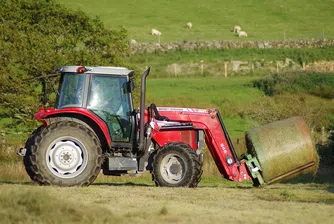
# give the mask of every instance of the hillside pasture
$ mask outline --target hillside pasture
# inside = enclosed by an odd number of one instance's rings
[[[61,3],[72,9],[79,9],[87,13],[92,16],[99,16],[106,26],[112,28],[119,26],[123,26],[129,31],[129,39],[134,39],[140,42],[158,42],[158,37],[151,35],[151,28],[158,29],[162,34],[159,41],[164,42],[190,40],[218,40],[225,39],[229,40],[240,39],[233,31],[234,25],[240,25],[242,30],[246,31],[248,35],[247,39],[260,40],[268,39],[272,40],[293,39],[318,38],[327,38],[334,37],[334,21],[331,19],[334,15],[334,5],[332,0],[315,1],[309,0],[286,0],[264,1],[259,0],[251,1],[247,1],[237,0],[232,2],[225,0],[208,0],[204,2],[200,0],[182,0],[166,1],[162,0],[122,1],[112,0],[108,1],[102,0],[56,0]],[[191,21],[193,25],[192,29],[185,29],[184,24]]]

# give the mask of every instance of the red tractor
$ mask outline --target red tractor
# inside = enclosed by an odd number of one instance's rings
[[[134,72],[125,68],[117,67],[100,67],[66,66],[60,69],[60,83],[54,108],[41,109],[33,116],[44,124],[36,129],[28,139],[25,147],[20,150],[27,172],[32,180],[42,185],[75,186],[87,186],[93,182],[102,169],[104,175],[121,175],[129,173],[140,173],[146,170],[151,172],[153,180],[157,186],[178,187],[196,187],[200,181],[202,173],[203,155],[202,150],[205,142],[220,172],[224,178],[237,182],[252,179],[256,185],[263,185],[267,182],[263,179],[261,165],[255,152],[238,158],[223,122],[221,115],[217,109],[206,109],[163,107],[156,107],[153,103],[146,109],[145,100],[146,78],[149,74],[150,68],[144,72],[141,79],[141,94],[139,115],[132,102],[132,92],[134,85],[131,78]],[[290,175],[308,168],[315,164],[302,165],[298,169],[280,174],[279,176]]]

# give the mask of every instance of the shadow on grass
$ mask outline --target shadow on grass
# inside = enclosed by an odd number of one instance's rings
[[[234,189],[244,189],[244,190],[256,188],[257,187],[255,187],[251,185],[238,185],[238,182],[236,185],[224,184],[208,183],[204,183],[206,184],[201,184],[196,188],[217,188]]]
[[[326,190],[331,193],[334,193],[334,168],[332,167],[328,168],[321,167],[323,168],[320,168],[315,176],[311,175],[306,175],[282,182],[282,184],[286,183],[287,184],[310,184],[321,185],[325,185],[327,186],[323,189]],[[311,186],[310,190],[317,189],[312,187]]]
[[[284,181],[281,183],[296,184],[308,184],[306,183],[312,184],[310,183],[317,184],[334,184],[333,178],[328,174],[328,175],[323,176],[315,175],[317,176],[307,175],[298,177],[291,180]]]
[[[201,185],[196,188],[221,188],[240,189],[250,189],[254,188],[254,187],[250,185],[244,186],[246,185],[229,185],[221,184],[209,183],[205,183],[203,184],[199,184]],[[153,184],[136,183],[132,182],[117,183],[113,183],[107,182],[109,183],[94,183],[90,185],[95,186],[127,186],[144,187],[157,187]]]
[[[6,181],[0,180],[0,185],[5,184],[20,185],[32,185],[30,186],[36,185],[35,183],[31,182],[26,182],[12,181]]]
[[[121,182],[115,183],[108,182],[102,183],[104,182],[100,182],[96,183],[93,183],[90,185],[95,186],[128,186],[145,187],[152,187],[155,185],[151,184],[153,185],[141,183],[128,182],[124,182],[120,183]]]
[[[327,191],[328,189],[328,192],[333,193],[334,193],[334,186],[329,186],[331,187],[328,187]]]
[[[250,186],[218,186],[219,188],[232,189],[233,189],[248,190],[257,188],[259,188],[252,185],[248,185]]]

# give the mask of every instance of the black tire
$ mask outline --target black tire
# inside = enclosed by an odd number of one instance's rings
[[[196,188],[201,178],[202,172],[202,164],[200,161],[199,157],[193,149],[188,145],[184,143],[178,142],[173,142],[166,145],[159,150],[158,150],[153,159],[152,178],[156,185],[160,187],[185,187]]]
[[[27,150],[26,154],[25,155],[23,160],[25,167],[26,171],[32,180],[33,180],[32,176],[34,175],[30,161],[29,156],[26,155],[32,150]],[[25,147],[27,149],[31,149],[34,139],[35,135],[39,133],[45,126],[41,126],[37,128],[36,128],[28,138],[26,142]]]
[[[74,186],[87,186],[95,180],[101,169],[101,165],[103,161],[102,156],[102,150],[97,135],[88,128],[81,124],[71,121],[61,121],[52,124],[46,127],[42,126],[35,130],[26,142],[26,147],[27,151],[24,160],[25,167],[28,174],[32,180],[41,185]]]

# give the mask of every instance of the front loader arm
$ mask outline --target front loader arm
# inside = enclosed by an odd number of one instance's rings
[[[183,108],[177,108],[159,107],[158,109],[160,114],[167,117],[172,121],[176,122],[180,122],[179,128],[182,129],[185,123],[190,130],[202,130],[205,135],[205,140],[209,150],[216,164],[218,169],[224,178],[234,181],[240,182],[250,178],[247,172],[245,160],[239,162],[233,147],[221,118],[218,110],[214,109],[205,109]],[[155,129],[156,135],[161,134],[164,126],[160,126]]]

